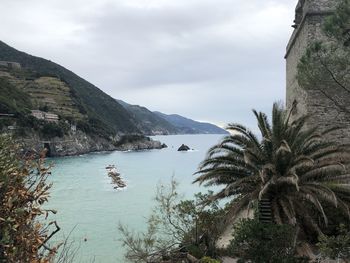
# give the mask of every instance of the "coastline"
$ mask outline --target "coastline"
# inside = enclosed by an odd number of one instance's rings
[[[220,135],[224,136],[226,134],[182,134],[146,135],[121,135],[118,140],[120,141],[114,142],[101,137],[88,135],[79,131],[74,134],[65,135],[63,138],[53,138],[47,139],[39,137],[37,134],[33,133],[25,137],[16,138],[15,140],[19,145],[22,153],[27,154],[32,154],[40,156],[46,148],[46,156],[54,158],[57,157],[62,157],[77,156],[91,153],[110,152],[118,151],[122,152],[129,151],[143,151],[166,148],[167,146],[159,140],[158,136],[181,136],[186,135],[190,136],[203,135]],[[123,141],[119,140],[124,136],[135,136],[137,139]]]
[[[158,149],[164,148],[164,146],[161,142],[145,136],[138,136],[130,141],[126,140],[125,142],[121,140],[116,142],[96,136],[90,136],[82,132],[78,132],[73,135],[68,135],[61,138],[57,138],[45,139],[41,138],[36,134],[32,134],[28,136],[14,139],[18,144],[23,154],[33,154],[39,156],[45,152],[47,157],[60,157],[77,156],[85,154],[102,152],[125,151],[136,151]]]

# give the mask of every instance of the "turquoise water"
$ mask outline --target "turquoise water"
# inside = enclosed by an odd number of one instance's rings
[[[170,182],[172,175],[179,183],[179,191],[189,198],[201,190],[198,185],[191,184],[194,173],[210,147],[219,141],[222,135],[181,135],[177,136],[159,136],[153,137],[169,145],[167,149],[136,152],[116,152],[89,154],[81,156],[50,159],[55,164],[50,179],[53,184],[48,207],[59,211],[54,217],[58,222],[62,230],[57,238],[62,239],[74,228],[70,238],[80,247],[75,262],[89,262],[94,259],[94,262],[126,262],[123,258],[124,251],[120,244],[120,237],[117,228],[119,222],[126,224],[132,228],[139,230],[145,227],[146,218],[154,204],[153,199],[157,184],[162,183],[166,184]],[[127,188],[119,191],[114,190],[105,168],[109,164],[114,164],[128,184]],[[187,152],[177,152],[177,148],[183,143],[195,150]]]

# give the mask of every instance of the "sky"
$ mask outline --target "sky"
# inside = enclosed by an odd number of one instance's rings
[[[292,31],[292,23],[297,0],[97,0],[0,0],[1,15],[0,30],[0,39],[15,48],[33,55],[49,59],[69,69],[98,87],[112,97],[166,113],[176,113],[201,121],[208,121],[222,126],[227,123],[236,122],[251,126],[254,122],[251,110],[255,109],[270,113],[273,102],[285,100],[285,48]]]

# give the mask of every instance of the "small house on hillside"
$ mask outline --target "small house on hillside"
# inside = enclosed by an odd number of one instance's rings
[[[48,122],[53,122],[57,123],[59,119],[59,116],[57,114],[44,112],[39,110],[32,110],[31,113],[32,116],[40,120],[44,120]]]
[[[5,67],[11,69],[21,69],[21,64],[16,62],[2,61],[0,61],[0,67]]]

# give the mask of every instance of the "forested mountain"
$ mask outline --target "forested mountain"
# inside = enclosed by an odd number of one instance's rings
[[[175,114],[170,114],[170,115],[159,112],[154,112],[155,114],[164,119],[177,128],[180,134],[225,134],[229,133],[225,130],[213,124],[209,123],[195,121],[191,119]]]
[[[65,123],[76,123],[79,130],[91,135],[107,138],[122,134],[166,135],[175,134],[205,134],[226,133],[223,129],[211,124],[197,122],[178,115],[168,115],[158,112],[153,112],[144,107],[136,105],[131,105],[122,101],[114,99],[90,83],[69,70],[51,61],[19,51],[0,41],[0,113],[16,114],[17,126],[34,128],[42,131],[42,124],[38,123],[30,117],[30,110],[41,110],[59,115],[60,122],[55,129],[61,130],[51,135],[61,135],[65,133],[67,128]],[[16,62],[12,65],[6,65],[7,62]],[[2,126],[10,125],[7,121]],[[24,127],[23,132],[27,131]]]
[[[153,113],[153,112],[142,106],[136,105],[132,105],[120,100],[117,101],[129,112],[129,114],[136,120],[136,124],[138,128],[148,135],[163,135],[178,134],[179,132],[177,128],[164,119]]]
[[[81,120],[87,128],[88,126],[97,132],[111,135],[117,133],[141,133],[135,122],[128,112],[114,99],[90,83],[69,70],[51,61],[38,57],[33,56],[17,50],[0,41],[0,61],[19,62],[22,68],[20,71],[14,70],[9,72],[10,78],[10,83],[6,80],[2,80],[6,82],[5,88],[8,92],[8,86],[18,86],[13,84],[16,81],[22,82],[24,88],[33,84],[39,86],[48,86],[44,82],[46,80],[52,82],[61,82],[58,86],[64,87],[65,92],[63,95],[68,95],[69,103],[74,106],[78,113],[85,117]],[[17,96],[15,92],[7,93],[5,100],[7,104],[11,104],[15,98],[11,96]],[[1,95],[3,95],[3,86],[1,85]],[[45,80],[39,78],[47,77]],[[22,106],[17,103],[17,107]],[[5,102],[0,101],[1,105]],[[59,87],[57,90],[61,90]]]
[[[148,131],[148,134],[223,134],[228,133],[224,130],[212,124],[208,123],[204,123],[192,120],[176,114],[170,115],[165,114],[160,112],[153,112],[146,108],[142,106],[136,105],[132,105],[120,100],[118,101],[132,116],[137,122],[138,128],[144,131]]]

